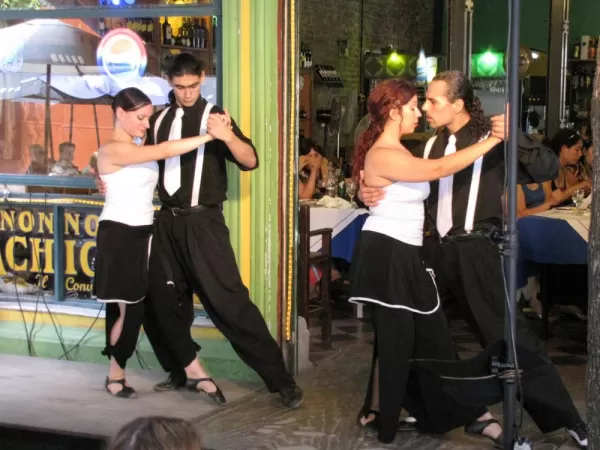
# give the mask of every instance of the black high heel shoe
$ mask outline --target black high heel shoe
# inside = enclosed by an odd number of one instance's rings
[[[108,376],[105,382],[105,387],[108,393],[115,397],[119,398],[130,399],[137,398],[137,394],[135,390],[131,387],[126,385],[126,381],[124,378],[119,380],[110,380]],[[122,390],[115,393],[111,392],[109,388],[110,384],[118,384],[122,386]]]
[[[482,433],[488,426],[492,424],[500,424],[496,419],[487,419],[489,420],[484,420],[472,422],[471,424],[465,425],[464,430],[465,434],[473,437],[490,440],[493,443],[495,447],[500,449],[504,448],[504,440],[502,431],[497,438],[493,438]]]
[[[211,377],[208,378],[194,379],[187,378],[187,389],[192,392],[204,392],[212,399],[214,403],[220,406],[225,405],[227,402],[222,391],[214,381]],[[208,392],[198,387],[198,383],[208,381],[214,384],[217,390],[213,392]]]

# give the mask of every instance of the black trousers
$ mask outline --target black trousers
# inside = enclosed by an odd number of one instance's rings
[[[125,305],[125,315],[121,333],[115,345],[111,345],[111,332],[120,315],[120,311],[119,304],[115,302],[106,303],[105,312],[106,347],[101,353],[110,359],[112,356],[121,368],[125,370],[127,361],[133,354],[136,348],[141,326],[144,319],[144,300],[139,302]]]
[[[223,215],[219,208],[208,208],[185,216],[174,216],[168,211],[160,211],[155,221],[150,263],[150,290],[146,302],[145,331],[160,363],[165,371],[179,373],[194,360],[199,347],[192,338],[190,328],[194,320],[193,293],[198,295],[207,313],[217,328],[223,333],[242,360],[257,372],[272,393],[294,384],[294,379],[286,369],[280,348],[270,333],[258,308],[251,302],[248,290],[242,282]]]
[[[459,426],[471,423],[487,412],[486,408],[460,405],[444,392],[441,384],[437,378],[422,376],[411,370],[409,364],[410,359],[429,359],[452,360],[457,359],[452,340],[452,335],[441,309],[430,315],[416,314],[406,310],[373,305],[372,319],[376,338],[374,347],[372,368],[364,406],[361,412],[365,416],[371,408],[372,402],[376,361],[378,365],[379,410],[380,416],[379,440],[385,444],[394,441],[402,406],[414,417],[421,432],[440,433],[449,431]]]
[[[500,253],[495,245],[485,237],[475,237],[471,239],[442,244],[435,238],[426,238],[425,257],[435,269],[438,287],[443,298],[450,295],[455,299],[483,348],[495,341],[504,339],[505,298],[506,298]],[[522,399],[524,407],[543,433],[551,432],[563,427],[572,428],[581,418],[556,369],[546,353],[544,344],[531,330],[525,318],[519,311],[515,311],[517,315],[516,336],[517,345],[530,351],[548,363],[541,375],[528,379],[524,376],[522,386],[523,390]],[[522,366],[528,366],[530,361],[522,361]]]

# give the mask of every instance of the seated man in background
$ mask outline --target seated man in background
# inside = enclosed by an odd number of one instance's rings
[[[79,169],[73,164],[75,148],[74,144],[70,142],[64,142],[59,145],[59,160],[52,167],[49,174],[51,176],[76,176],[80,174]]]
[[[32,144],[29,148],[30,157],[31,161],[26,173],[27,174],[47,175],[48,171],[48,167],[44,148],[38,144]]]

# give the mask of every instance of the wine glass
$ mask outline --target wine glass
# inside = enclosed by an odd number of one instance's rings
[[[351,204],[355,207],[354,198],[355,194],[356,196],[357,185],[355,180],[348,180],[346,183],[346,192],[350,199]]]
[[[585,197],[585,193],[584,189],[576,189],[573,191],[572,198],[573,202],[575,205],[575,209],[576,207],[577,214],[581,214],[583,212],[579,211],[579,207],[583,201]]]
[[[327,189],[326,181],[324,179],[320,178],[319,179],[317,185],[319,191],[321,195],[321,196],[325,196]]]
[[[337,189],[337,180],[333,171],[329,171],[326,183],[327,193],[328,197],[336,197]]]

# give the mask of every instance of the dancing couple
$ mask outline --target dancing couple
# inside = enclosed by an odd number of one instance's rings
[[[441,299],[450,294],[455,298],[483,347],[504,338],[505,294],[501,255],[488,236],[502,226],[504,183],[504,116],[487,120],[468,78],[459,71],[439,73],[428,87],[423,109],[431,126],[439,132],[413,155],[400,142],[402,135],[413,133],[420,115],[415,88],[403,79],[386,80],[377,85],[367,101],[372,125],[359,139],[355,153],[354,175],[362,180],[359,197],[371,210],[356,250],[352,270],[350,301],[371,305],[375,336],[372,368],[365,401],[357,419],[360,426],[376,430],[382,442],[392,442],[398,429],[415,429],[426,432],[445,432],[463,424],[468,434],[488,438],[498,445],[502,444],[502,431],[497,421],[484,409],[456,404],[439,386],[425,385],[409,368],[409,359],[455,360],[457,356],[452,344],[451,332],[440,307]],[[523,380],[522,404],[543,433],[563,427],[581,448],[588,448],[586,427],[541,342],[530,330],[524,318],[519,315],[517,322],[517,344],[543,363],[535,377]],[[402,407],[410,413],[411,421],[398,421]],[[524,166],[535,163],[530,156],[524,155]],[[424,243],[424,221],[430,228]]]
[[[259,310],[252,302],[240,276],[222,210],[227,188],[226,160],[233,162],[243,171],[258,168],[258,156],[253,145],[227,113],[200,96],[200,88],[205,76],[201,62],[191,55],[183,53],[174,58],[167,76],[173,89],[171,106],[154,114],[150,99],[137,88],[126,88],[118,94],[113,104],[115,127],[111,140],[100,149],[98,157],[99,189],[107,195],[98,230],[95,284],[95,293],[99,301],[106,303],[106,347],[104,352],[110,359],[110,369],[105,388],[117,398],[134,398],[137,392],[126,382],[125,369],[127,360],[133,355],[142,324],[161,366],[170,374],[167,380],[155,386],[156,392],[185,388],[195,392],[205,392],[218,405],[226,403],[225,396],[200,363],[196,355],[200,348],[190,335],[194,317],[193,293],[197,294],[211,320],[229,341],[242,360],[257,372],[271,392],[278,392],[287,408],[297,409],[303,401],[303,392],[286,369],[280,348],[270,333]],[[154,218],[153,195],[157,185],[162,207]],[[133,142],[144,138],[146,145],[138,145]]]

